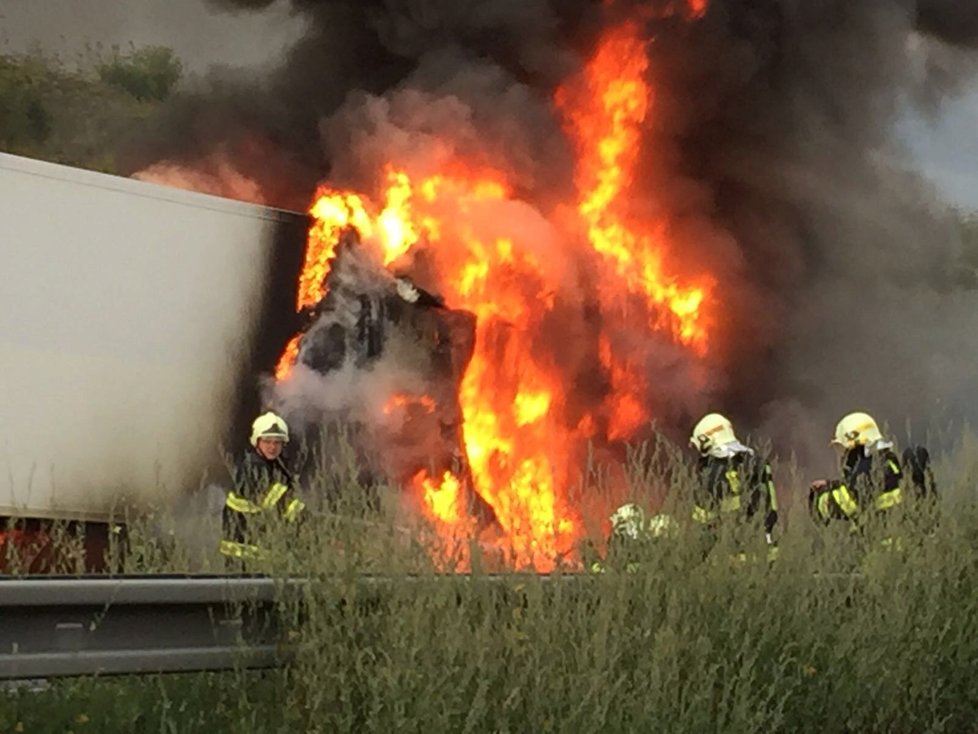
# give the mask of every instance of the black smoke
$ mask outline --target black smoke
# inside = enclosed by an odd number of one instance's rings
[[[856,408],[868,409],[904,438],[906,420],[913,421],[918,440],[935,419],[972,414],[978,406],[970,363],[975,355],[975,293],[961,291],[960,244],[955,220],[928,184],[914,173],[894,137],[894,125],[904,105],[928,105],[955,91],[968,67],[955,76],[929,62],[945,53],[942,42],[968,46],[978,39],[978,12],[947,3],[871,2],[715,3],[690,42],[674,34],[661,35],[654,52],[670,110],[656,121],[669,127],[661,136],[673,143],[678,172],[705,188],[711,198],[708,216],[737,242],[720,270],[731,274],[728,306],[734,315],[724,330],[733,376],[721,406],[805,454],[832,458],[824,448],[836,418]]]
[[[867,409],[899,431],[909,419],[916,428],[934,418],[978,413],[973,365],[978,352],[978,295],[962,287],[956,222],[930,185],[913,171],[894,134],[894,123],[907,105],[934,108],[972,72],[968,54],[978,41],[978,7],[950,0],[712,0],[705,17],[692,21],[671,2],[596,3],[583,0],[292,0],[293,11],[308,19],[308,31],[276,71],[259,79],[217,75],[174,99],[154,130],[128,154],[133,171],[160,160],[192,162],[218,145],[229,151],[242,171],[262,184],[271,203],[302,208],[318,182],[328,177],[341,185],[369,186],[380,158],[392,148],[410,155],[425,138],[451,128],[453,145],[466,154],[485,157],[512,175],[522,197],[546,208],[573,185],[573,159],[551,96],[559,83],[581,66],[605,26],[638,15],[648,27],[655,99],[646,134],[642,177],[634,186],[647,194],[648,208],[670,212],[684,268],[709,270],[719,278],[713,357],[722,375],[697,396],[677,395],[670,417],[681,431],[703,405],[729,414],[743,430],[756,429],[815,463],[838,416],[850,410]],[[212,0],[230,12],[262,12],[267,0]]]

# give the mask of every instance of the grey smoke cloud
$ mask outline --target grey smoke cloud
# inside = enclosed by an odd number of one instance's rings
[[[947,64],[948,47],[965,59],[978,38],[975,12],[959,2],[877,0],[806,2],[713,0],[706,16],[694,24],[672,17],[649,21],[655,101],[646,132],[642,175],[631,190],[636,207],[672,212],[682,267],[703,266],[719,277],[714,354],[718,371],[696,395],[686,366],[650,345],[651,367],[662,374],[661,412],[680,433],[705,405],[731,414],[743,428],[769,434],[813,467],[826,459],[825,438],[841,413],[862,407],[899,426],[907,418],[919,424],[950,399],[961,417],[978,414],[976,379],[967,367],[978,356],[976,295],[958,286],[959,245],[952,220],[930,186],[913,173],[892,132],[901,104],[931,105],[955,91],[972,66]],[[425,136],[441,137],[493,160],[517,180],[521,198],[545,210],[572,184],[573,160],[551,99],[555,84],[582,64],[604,23],[646,3],[623,3],[610,15],[597,2],[412,1],[359,3],[294,0],[293,10],[308,22],[308,31],[276,72],[229,87],[218,78],[175,101],[158,137],[133,154],[134,165],[195,157],[215,143],[253,136],[266,142],[259,161],[240,161],[271,189],[282,171],[289,171],[292,204],[326,176],[355,184],[376,175],[378,159]],[[222,0],[213,7],[260,12],[268,3]],[[393,121],[386,138],[372,134]],[[631,333],[631,341],[655,338]]]
[[[917,4],[916,26],[922,31],[955,45],[974,47],[978,41],[978,10],[973,5],[952,0],[928,0]]]
[[[775,327],[758,338],[752,308],[736,319],[733,332],[745,347],[732,355],[741,379],[731,382],[729,400],[752,424],[763,415],[768,430],[810,465],[833,460],[824,443],[839,415],[863,407],[896,425],[911,417],[920,430],[944,395],[968,395],[973,379],[965,370],[938,368],[959,357],[974,358],[974,296],[961,293],[951,296],[960,244],[953,223],[929,186],[909,171],[893,141],[893,125],[901,99],[921,91],[905,46],[915,18],[906,5],[868,2],[786,6],[768,16],[779,32],[755,24],[748,32],[750,54],[744,52],[742,36],[719,35],[718,56],[745,60],[710,83],[717,72],[715,58],[693,56],[703,67],[689,68],[690,52],[676,48],[675,77],[663,71],[667,84],[697,91],[706,104],[683,104],[689,95],[678,91],[677,127],[687,150],[705,149],[694,176],[718,193],[716,214],[737,242],[747,268],[732,290],[751,293],[763,306],[758,312],[777,315]],[[974,398],[958,404],[959,412],[974,414]],[[738,22],[734,3],[726,3],[728,22]],[[816,417],[815,421],[796,419],[799,411]]]

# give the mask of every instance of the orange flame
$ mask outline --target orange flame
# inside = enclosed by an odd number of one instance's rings
[[[667,274],[664,262],[666,227],[662,222],[643,227],[627,221],[625,195],[633,180],[641,139],[641,127],[652,105],[652,92],[645,79],[649,63],[637,25],[628,23],[606,36],[578,84],[561,87],[556,99],[567,114],[580,154],[577,182],[582,195],[577,209],[587,226],[588,236],[593,247],[611,268],[614,291],[623,286],[627,292],[643,294],[650,307],[651,318],[649,326],[655,329],[670,328],[682,342],[704,354],[708,344],[700,308],[710,284],[683,286]],[[583,90],[587,103],[581,105],[579,90]]]
[[[689,0],[689,5],[690,13],[693,18],[701,18],[705,15],[708,8],[708,0]]]
[[[354,227],[360,232],[369,236],[372,232],[373,222],[368,215],[362,198],[356,194],[340,192],[321,186],[310,210],[314,223],[308,235],[305,258],[299,281],[297,309],[315,306],[325,295],[325,279],[341,233],[346,227]]]
[[[415,396],[406,394],[399,393],[392,396],[385,404],[383,410],[385,414],[389,415],[400,409],[406,409],[412,406],[419,406],[426,413],[430,413],[434,411],[436,407],[435,401],[428,395]]]
[[[476,344],[457,396],[463,417],[463,442],[474,491],[493,508],[512,563],[548,571],[571,554],[584,526],[569,492],[576,468],[575,459],[589,440],[611,442],[630,439],[647,423],[647,386],[640,367],[615,350],[607,334],[598,339],[595,356],[611,388],[605,403],[571,415],[566,407],[573,388],[540,337],[566,286],[528,234],[511,224],[531,209],[542,222],[544,216],[513,196],[511,185],[501,173],[454,162],[435,173],[417,176],[392,162],[383,172],[382,206],[376,208],[358,195],[323,187],[310,210],[314,219],[299,287],[298,308],[313,305],[324,296],[323,282],[342,229],[353,226],[386,266],[410,257],[416,249],[425,248],[435,266],[437,284],[450,307],[468,310],[476,316]],[[581,231],[563,231],[568,249],[587,243],[581,255],[599,289],[605,321],[618,318],[615,302],[630,296],[642,304],[638,329],[659,332],[700,357],[707,355],[710,337],[706,312],[714,281],[705,275],[690,282],[672,269],[669,221],[643,221],[631,215],[629,201],[642,139],[642,127],[655,101],[647,80],[649,61],[637,24],[624,24],[604,37],[582,75],[559,89],[556,102],[568,121],[568,133],[578,152],[576,222]],[[411,480],[430,519],[450,537],[473,530],[462,480],[448,472],[436,480],[422,470]],[[386,402],[385,413],[417,403],[427,410],[436,407],[429,397],[394,395]],[[299,343],[294,339],[283,354],[276,377],[287,380]],[[689,0],[688,13],[703,15],[706,0]]]
[[[425,504],[434,518],[442,522],[454,525],[466,521],[466,516],[462,492],[462,486],[458,478],[446,471],[439,483],[426,476],[425,472],[420,472],[414,480],[423,490]]]
[[[274,374],[276,381],[283,381],[288,379],[291,375],[298,356],[299,346],[301,335],[295,335],[289,341],[283,351],[274,370]]]

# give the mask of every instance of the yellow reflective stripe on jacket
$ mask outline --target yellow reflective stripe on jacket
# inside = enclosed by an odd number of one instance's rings
[[[741,510],[741,497],[738,495],[724,497],[720,502],[720,511],[725,513]]]
[[[284,519],[288,522],[293,522],[301,511],[305,508],[305,503],[298,499],[292,499],[289,503],[284,513]]]
[[[902,492],[900,488],[899,488],[880,494],[874,501],[874,505],[877,510],[886,510],[902,503]]]
[[[708,523],[716,519],[717,514],[698,505],[693,507],[692,516],[693,521],[700,523]],[[740,510],[742,506],[740,496],[724,497],[720,502],[720,512],[725,513]]]
[[[832,496],[836,503],[846,516],[850,518],[858,514],[858,505],[844,484],[832,490]]]
[[[238,495],[233,491],[228,493],[225,505],[232,510],[246,514],[256,514],[262,512],[262,507]]]
[[[247,514],[257,514],[274,507],[288,491],[288,487],[280,483],[274,483],[262,499],[259,505],[232,492],[228,493],[225,505],[235,511]],[[293,500],[289,506],[292,510],[293,517],[304,505],[298,500]],[[297,501],[301,506],[293,507]]]
[[[702,507],[697,505],[693,507],[692,516],[693,522],[704,523],[708,523],[715,519],[716,515]]]
[[[820,516],[827,520],[831,518],[831,513],[829,505],[830,499],[830,493],[822,493],[817,500],[817,508]]]
[[[731,492],[736,495],[740,493],[740,488],[741,484],[740,477],[736,469],[730,469],[725,474],[725,476],[729,485]]]
[[[287,486],[281,483],[276,483],[271,485],[268,491],[262,500],[261,505],[262,509],[270,509],[283,497],[288,490]]]
[[[221,554],[229,557],[253,559],[260,559],[265,558],[267,554],[258,547],[254,545],[227,540],[221,540],[219,549]]]

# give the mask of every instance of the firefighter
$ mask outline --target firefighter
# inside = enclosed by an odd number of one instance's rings
[[[768,461],[740,442],[729,419],[719,413],[710,413],[702,418],[693,428],[690,443],[698,453],[697,475],[698,480],[694,491],[692,520],[711,530],[728,518],[747,520],[757,517],[762,518],[766,543],[773,546],[773,532],[778,520],[778,506],[772,471]]]
[[[220,552],[229,558],[248,559],[262,559],[266,554],[251,537],[259,527],[274,527],[278,522],[295,523],[305,505],[297,495],[294,480],[281,455],[289,438],[288,427],[284,419],[272,412],[267,412],[254,419],[250,438],[251,450],[247,451],[234,472],[234,490],[228,493],[223,510],[223,538],[220,544]]]
[[[648,517],[642,507],[634,503],[626,503],[616,509],[609,519],[611,526],[611,535],[609,539],[606,560],[594,562],[591,566],[591,572],[604,572],[609,567],[623,569],[629,572],[638,570],[640,562],[648,558],[651,545],[659,539],[669,537],[675,537],[679,530],[678,523],[668,514],[658,514]]]
[[[826,525],[835,520],[852,521],[854,530],[858,521],[869,514],[887,514],[904,502],[902,483],[904,475],[899,458],[894,450],[894,443],[885,439],[874,419],[865,412],[854,412],[844,416],[838,423],[831,444],[841,450],[841,479],[832,481],[820,480],[813,483],[809,491],[809,510],[817,521]],[[926,450],[918,446],[919,456],[929,460]],[[922,473],[929,472],[929,462],[927,468],[921,468]]]

